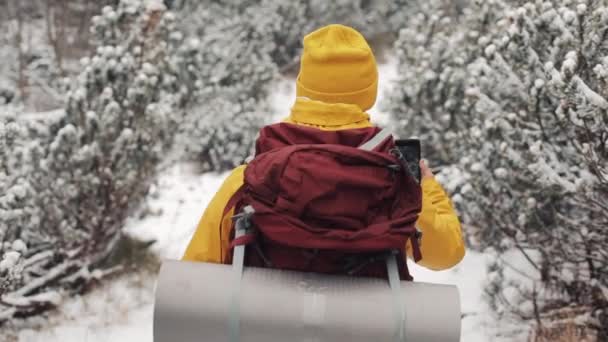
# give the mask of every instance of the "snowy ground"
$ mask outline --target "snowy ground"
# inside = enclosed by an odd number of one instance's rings
[[[99,342],[103,341],[124,342],[152,342],[152,328],[154,277],[140,274],[132,274],[110,283],[84,296],[68,299],[60,308],[45,318],[26,322],[18,333],[17,342]],[[146,239],[157,239],[154,249],[163,259],[180,258],[207,203],[221,184],[227,174],[197,174],[192,166],[185,164],[175,164],[161,174],[157,185],[151,192],[149,203],[152,214],[142,220],[132,219],[127,226],[127,233]],[[460,290],[463,314],[462,341],[471,342],[482,342],[495,340],[496,322],[492,322],[488,310],[481,298],[486,269],[487,256],[469,251],[461,264],[451,270],[440,272],[432,272],[412,265],[412,272],[417,281],[458,285]],[[293,101],[294,90],[293,83],[289,80],[278,83],[273,98],[276,119],[286,116]],[[380,76],[383,87],[389,86],[389,75],[394,75],[394,63],[381,64]],[[387,116],[372,110],[373,122],[383,125],[387,124]]]

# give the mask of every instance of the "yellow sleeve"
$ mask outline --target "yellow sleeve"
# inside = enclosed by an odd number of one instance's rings
[[[195,261],[217,263],[222,263],[227,253],[229,244],[230,230],[232,225],[231,218],[233,214],[233,208],[224,216],[223,214],[230,199],[243,183],[245,165],[236,168],[228,177],[224,182],[207,207],[186,250],[182,260],[187,261]]]
[[[461,230],[460,222],[452,206],[450,199],[440,184],[433,178],[424,178],[422,181],[422,209],[416,225],[422,232],[421,248],[422,259],[417,263],[422,266],[434,270],[442,270],[450,268],[459,263],[463,258],[465,254],[465,248]],[[408,245],[408,253],[411,258],[411,249]]]

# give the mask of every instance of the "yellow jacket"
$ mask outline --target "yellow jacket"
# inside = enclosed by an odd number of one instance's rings
[[[417,264],[433,270],[442,270],[452,267],[462,260],[465,251],[459,219],[454,211],[449,198],[439,183],[433,178],[424,178],[421,183],[423,193],[422,202],[422,209],[417,222],[417,227],[423,232],[421,245],[422,259]],[[224,216],[223,214],[230,199],[243,183],[243,177],[245,166],[243,165],[233,170],[209,204],[204,213],[185,253],[182,260],[220,263],[224,262],[229,251],[229,239],[232,222],[231,218],[234,214],[233,209],[228,210]],[[336,130],[358,128],[371,126],[368,114],[363,112],[356,105],[340,104],[331,104],[298,98],[285,122],[310,126],[326,130]],[[411,248],[407,246],[408,252],[411,257]]]

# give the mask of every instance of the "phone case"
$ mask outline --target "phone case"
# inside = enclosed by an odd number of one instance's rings
[[[419,164],[421,157],[420,145],[420,141],[416,139],[402,139],[400,140],[396,140],[395,142],[398,152],[398,156],[404,163],[408,167],[408,171],[415,179],[419,184],[421,180],[421,172]]]

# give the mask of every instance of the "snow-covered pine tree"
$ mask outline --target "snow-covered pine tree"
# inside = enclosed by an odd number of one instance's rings
[[[496,248],[517,248],[522,251],[535,250],[540,254],[538,260],[529,260],[538,271],[543,288],[539,294],[533,288],[523,288],[522,295],[539,307],[536,319],[540,329],[551,323],[543,323],[542,316],[554,314],[550,309],[568,307],[573,303],[588,310],[576,313],[578,325],[597,330],[599,340],[608,338],[608,255],[603,252],[608,240],[604,230],[608,223],[606,182],[608,159],[608,96],[602,74],[608,55],[608,7],[601,1],[527,3],[506,13],[502,23],[504,31],[483,47],[483,55],[470,65],[469,70],[476,82],[469,88],[475,111],[481,117],[485,116],[477,144],[480,159],[466,166],[481,166],[471,191],[464,199],[480,198],[475,211],[487,218],[491,233],[500,236],[502,241]],[[558,322],[553,328],[561,328]]]
[[[77,289],[113,270],[104,270],[104,263],[121,237],[121,229],[127,216],[145,195],[164,147],[169,144],[182,93],[168,55],[169,36],[173,35],[175,17],[158,2],[135,0],[121,0],[115,8],[105,7],[102,14],[96,17],[92,28],[96,37],[96,50],[92,57],[82,61],[83,69],[69,94],[65,117],[51,127],[49,140],[23,140],[21,148],[2,149],[9,155],[1,156],[10,173],[0,183],[7,192],[0,201],[0,239],[3,243],[0,248],[5,268],[0,273],[6,283],[0,304],[0,319],[9,319],[13,314],[28,315],[55,304],[62,289]],[[8,122],[4,127],[4,144],[15,146],[17,126]]]
[[[453,27],[441,34],[433,30],[416,38],[415,29],[403,31],[398,45],[403,71],[408,75],[401,80],[404,91],[398,91],[392,98],[393,115],[407,127],[406,134],[421,135],[435,161],[454,164],[463,176],[455,198],[466,224],[473,228],[481,245],[497,251],[497,263],[493,265],[488,293],[494,308],[505,315],[535,322],[539,330],[560,331],[566,321],[600,340],[607,338],[608,282],[608,257],[603,248],[608,242],[604,229],[608,226],[606,180],[608,126],[606,80],[608,10],[604,1],[548,1],[526,2],[487,1],[474,3]],[[519,251],[529,265],[513,265],[531,271],[531,280],[507,279],[501,275],[505,267],[512,268],[509,258],[512,250]],[[435,21],[447,20],[438,16]]]
[[[261,31],[270,45],[270,54],[273,61],[280,69],[291,67],[299,62],[298,58],[302,46],[301,42],[304,35],[314,29],[316,24],[311,18],[314,18],[311,12],[310,0],[301,0],[284,2],[280,1],[262,0],[259,18],[264,20],[260,26]]]
[[[32,193],[26,178],[22,177],[20,171],[24,156],[23,136],[25,132],[22,126],[16,122],[14,115],[9,116],[9,113],[2,113],[0,120],[0,218],[0,265],[0,295],[15,288],[16,285],[22,282],[22,254],[25,249],[23,242],[18,239],[17,233],[13,227],[25,227],[31,223],[30,219],[37,210],[24,205],[25,198]],[[12,316],[14,310],[0,310],[0,322],[4,316]]]
[[[0,59],[5,62],[0,63],[0,106],[16,101],[20,91],[17,90],[17,80],[19,79],[18,52],[15,46],[15,36],[16,24],[12,21],[7,20],[0,26],[3,27],[3,32],[0,36]]]
[[[263,0],[258,11],[267,19],[260,24],[267,27],[263,29],[272,39],[272,53],[273,60],[281,69],[292,66],[297,63],[304,35],[322,26],[336,23],[352,26],[361,32],[369,39],[374,39],[381,35],[393,38],[395,32],[401,27],[414,8],[418,8],[418,1],[410,0],[388,1],[379,0],[365,1],[356,1],[344,0],[332,1],[316,0],[282,1]]]
[[[228,90],[224,90],[197,95],[203,100],[202,104],[191,108],[189,113],[185,117],[182,123],[182,131],[174,145],[188,156],[197,160],[202,171],[215,171],[228,170],[243,163],[246,157],[253,153],[253,146],[261,124],[264,124],[269,112],[268,107],[263,100],[257,101],[253,99],[246,101],[238,102],[234,100],[239,94],[233,94]]]
[[[10,1],[0,5],[2,9],[0,16],[0,60],[4,61],[0,65],[0,105],[11,102],[18,105],[22,105],[29,110],[38,111],[54,109],[60,106],[64,88],[64,81],[61,74],[54,51],[48,39],[53,34],[50,22],[46,22],[43,2]]]
[[[199,161],[203,171],[220,171],[229,169],[241,163],[251,152],[256,135],[260,127],[267,122],[269,111],[265,103],[271,82],[277,74],[277,69],[270,55],[272,47],[264,33],[260,31],[259,22],[269,20],[251,7],[243,6],[239,1],[227,3],[199,3],[187,6],[187,13],[182,13],[184,20],[189,25],[184,30],[188,35],[184,38],[185,42],[177,51],[173,60],[180,73],[180,82],[188,87],[189,106],[184,119],[180,124],[178,146],[187,159]]]
[[[433,1],[419,3],[419,12],[410,14],[407,24],[400,30],[395,49],[398,61],[396,85],[388,95],[388,100],[380,104],[393,115],[397,134],[404,137],[417,136],[422,140],[423,154],[435,165],[455,162],[462,156],[460,132],[469,126],[470,117],[461,114],[468,112],[470,105],[465,95],[469,78],[465,67],[476,55],[479,43],[487,40],[496,29],[495,23],[504,6],[494,1],[480,2],[474,8],[466,7],[462,10],[455,8],[453,2]]]

